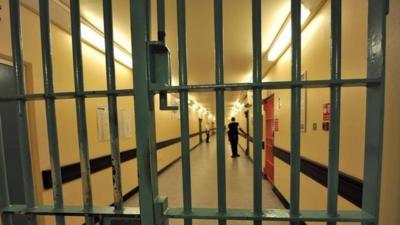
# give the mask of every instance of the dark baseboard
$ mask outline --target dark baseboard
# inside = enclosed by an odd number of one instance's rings
[[[290,203],[288,201],[279,190],[280,189],[277,189],[274,185],[272,189],[273,192],[277,197],[282,204],[286,209],[290,209]],[[307,224],[303,221],[301,221],[301,223],[302,225],[306,225]]]
[[[61,167],[62,184],[64,184],[80,178],[81,178],[81,173],[80,162],[67,165]],[[111,155],[105,155],[107,156],[98,157],[90,160],[90,173],[93,174],[106,169],[110,168],[112,165]],[[121,164],[125,162],[137,158],[137,149],[128,149],[130,150],[121,151],[120,158]],[[52,187],[52,177],[51,170],[42,170],[42,181],[44,190],[51,189]],[[171,139],[167,140],[156,143],[156,147],[157,151],[161,150],[167,147],[181,142],[181,137]],[[190,138],[197,136],[201,133],[199,132],[190,134]],[[206,133],[203,130],[202,133]]]
[[[339,181],[338,194],[342,197],[355,205],[360,208],[362,207],[363,182],[359,179],[342,172],[339,172]],[[320,184],[326,187],[328,186],[328,167],[319,163],[303,157],[301,157],[300,168],[302,173],[315,181]],[[286,163],[290,166],[290,152],[274,146],[274,156]]]
[[[125,201],[132,197],[134,195],[138,193],[139,191],[139,187],[137,186],[124,195],[123,196],[123,201]],[[158,171],[158,175],[161,175],[163,173],[180,160],[181,160],[181,156],[171,162],[163,168]],[[189,150],[192,151],[198,147],[201,143],[198,143]],[[113,204],[110,204],[110,206],[114,206],[114,202]]]
[[[339,181],[338,194],[342,197],[350,202],[361,209],[362,206],[363,180],[352,176],[343,172],[339,171]],[[328,176],[328,168],[327,166],[301,156],[301,172],[318,183],[326,187],[329,185],[327,180]],[[290,165],[290,151],[285,150],[278,147],[274,146],[273,154],[277,158]],[[239,133],[243,137],[245,138],[249,135],[245,133]],[[253,138],[249,136],[250,141],[252,142]]]

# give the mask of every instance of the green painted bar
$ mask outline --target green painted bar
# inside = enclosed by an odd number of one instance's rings
[[[109,124],[110,132],[110,138],[111,150],[113,183],[114,201],[115,209],[120,211],[123,207],[122,190],[121,178],[120,153],[118,125],[117,99],[115,95],[108,95]],[[112,4],[111,0],[103,0],[103,6],[104,28],[106,63],[107,85],[107,91],[115,91],[116,89],[115,65],[114,54],[113,28],[112,13]]]
[[[6,164],[4,152],[3,132],[1,116],[0,118],[0,214],[2,214],[2,209],[6,207],[9,207],[10,203],[9,198],[9,194],[6,169]],[[8,215],[3,215],[1,219],[2,219],[2,224],[5,225],[11,225],[12,221],[11,222],[11,217]]]
[[[157,17],[158,35],[158,40],[165,43],[165,35],[166,37],[165,28],[165,0],[157,0]]]
[[[387,1],[377,0],[368,0],[368,55],[367,78],[374,78],[381,79],[381,86],[368,86],[367,91],[366,122],[364,168],[363,191],[363,202],[362,209],[376,217],[375,221],[362,223],[365,225],[377,225],[379,221],[379,209],[380,203],[381,181],[382,161],[384,113],[385,91],[385,59],[386,37],[386,25]]]
[[[281,221],[286,221],[297,222],[301,221],[316,222],[324,222],[328,221],[347,222],[374,221],[374,217],[367,213],[360,211],[339,211],[339,215],[334,217],[328,215],[327,211],[315,210],[307,210],[301,211],[300,215],[295,216],[290,214],[290,210],[282,209],[263,209],[261,213],[256,214],[252,209],[227,209],[226,213],[222,214],[218,212],[218,209],[212,208],[193,208],[191,213],[186,213],[180,208],[168,208],[165,213],[166,216],[170,218],[188,218],[199,219],[214,220],[218,219],[233,220],[242,220]]]
[[[249,124],[250,124],[249,117],[249,112],[247,112],[249,111],[245,112],[246,122],[246,155],[249,155],[250,147],[250,134],[249,136],[250,132],[249,134],[250,129]]]
[[[151,153],[154,143],[154,121],[152,121],[154,113],[154,108],[151,101],[148,88],[149,81],[148,58],[147,44],[150,39],[150,6],[148,1],[144,0],[130,0],[130,15],[132,43],[133,61],[134,80],[135,94],[134,98],[135,104],[135,117],[137,152],[138,171],[139,183],[139,197],[141,224],[155,225],[155,216],[154,201],[157,190],[153,190],[153,177],[155,176],[151,167],[152,159]]]
[[[300,129],[301,100],[301,87],[293,87],[291,95],[291,160],[290,191],[290,212],[292,216],[299,216],[300,214],[299,204],[300,198]],[[301,80],[301,21],[301,1],[295,0],[291,0],[291,10],[292,32],[292,81],[297,82]],[[293,225],[298,225],[299,221],[295,221],[290,223]]]
[[[288,81],[284,81],[262,82],[261,84],[245,83],[226,83],[221,85],[209,84],[175,86],[173,86],[158,88],[151,88],[150,91],[157,93],[164,91],[171,93],[176,93],[182,90],[186,90],[190,92],[201,92],[214,91],[219,89],[223,89],[229,91],[251,90],[255,88],[268,89],[290,89],[294,87],[313,88],[321,88],[339,85],[343,87],[358,87],[375,86],[380,85],[381,81],[380,79],[343,79],[338,81],[328,80],[313,80],[296,82]],[[11,101],[22,100],[31,101],[40,100],[48,98],[61,99],[71,99],[77,96],[82,96],[86,98],[90,98],[107,97],[108,95],[125,96],[134,96],[136,92],[132,89],[119,89],[121,90],[112,91],[102,90],[88,91],[78,94],[75,92],[60,92],[46,95],[42,93],[43,94],[14,95],[16,96],[0,96],[0,101]]]
[[[83,202],[85,209],[89,210],[93,207],[92,192],[91,188],[90,171],[89,155],[86,119],[86,115],[85,98],[81,96],[77,96],[75,102],[76,100],[76,112],[78,132],[79,145],[80,163],[82,178],[82,182]],[[75,91],[79,93],[84,91],[83,69],[82,56],[81,42],[80,17],[80,4],[79,0],[70,0],[71,18],[71,33],[72,37],[73,59],[74,81],[75,87]],[[89,216],[85,216],[85,223],[88,225],[94,225],[94,219]]]
[[[262,88],[253,88],[253,136],[254,134],[253,153],[254,164],[253,171],[253,205],[255,215],[262,213],[262,181],[263,177],[262,172],[262,114]],[[253,32],[252,36],[253,48],[253,83],[258,84],[262,83],[262,71],[261,28],[261,0],[252,0],[252,27]],[[262,224],[261,220],[254,220],[254,225],[260,225]]]
[[[378,85],[382,82],[378,79],[346,79],[337,81],[327,80],[319,80],[297,81],[276,81],[256,83],[227,83],[219,85],[213,84],[188,85],[178,86],[161,87],[151,88],[151,91],[157,92],[166,91],[170,93],[175,93],[180,91],[185,90],[192,92],[201,92],[214,91],[220,89],[227,91],[231,91],[250,90],[257,88],[264,89],[292,89],[293,87],[314,88],[320,88],[329,87],[337,85],[340,85],[344,87],[362,87]]]
[[[224,126],[225,116],[225,107],[224,90],[216,90],[216,116],[217,134],[216,138],[217,144],[217,179],[218,201],[218,209],[219,213],[226,213],[226,181],[225,148],[225,130]],[[214,24],[215,46],[215,76],[216,84],[219,85],[224,84],[224,80],[223,41],[223,0],[214,0]],[[226,225],[226,220],[219,220],[219,225]]]
[[[329,143],[328,188],[328,194],[327,207],[329,215],[333,216],[337,216],[338,201],[339,163],[340,139],[340,118],[341,86],[332,86],[330,92],[331,90],[330,98],[331,116],[330,120]],[[341,0],[332,0],[331,3],[331,80],[341,80],[341,26],[342,22],[341,17]],[[336,225],[336,222],[328,222],[327,225]]]
[[[53,199],[55,208],[63,208],[63,200],[62,181],[60,165],[59,149],[55,103],[54,99],[48,97],[45,101],[48,139],[51,170],[52,174],[52,181]],[[39,0],[40,14],[41,41],[42,49],[42,59],[44,80],[45,94],[54,94],[53,75],[53,67],[51,53],[51,36],[49,12],[49,2],[46,0]],[[65,219],[61,216],[56,216],[56,225],[65,225]]]
[[[29,144],[28,123],[27,119],[26,100],[19,100],[17,103],[17,109],[18,117],[17,124],[20,158],[22,169],[24,195],[26,207],[31,208],[35,208],[35,194],[33,178],[31,157]],[[25,87],[24,64],[22,44],[22,39],[20,15],[20,0],[9,0],[10,14],[12,50],[14,70],[16,78],[16,89],[17,95],[24,96],[25,94]],[[28,217],[28,223],[32,225],[36,225],[37,221],[36,216],[32,215]]]
[[[181,129],[181,149],[182,153],[183,193],[183,204],[185,212],[190,213],[192,208],[191,179],[190,154],[189,129],[188,106],[188,91],[184,90],[180,92],[180,107]],[[179,68],[179,85],[187,85],[187,66],[186,43],[186,5],[185,0],[177,0],[178,36],[178,46]],[[193,220],[189,219],[185,219],[184,224],[187,225],[191,225]]]
[[[128,217],[134,219],[140,219],[140,214],[142,211],[137,207],[124,207],[124,209],[117,213],[115,212],[115,208],[110,206],[101,207],[95,206],[91,209],[84,209],[80,206],[65,205],[64,208],[57,209],[52,206],[42,205],[35,208],[26,208],[26,205],[12,205],[4,209],[4,214],[11,215],[29,215],[33,214],[38,215],[53,215],[72,216],[76,216],[80,217],[85,216],[102,216],[122,218]]]

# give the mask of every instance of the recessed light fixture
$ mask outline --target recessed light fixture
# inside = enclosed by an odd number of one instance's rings
[[[102,52],[105,53],[105,40],[102,34],[94,29],[83,23],[81,23],[81,37],[84,41],[88,43]],[[131,54],[124,49],[122,49],[118,46],[114,46],[114,56],[115,60],[124,65],[132,69],[132,58]]]
[[[290,19],[285,22],[283,27],[274,40],[269,50],[268,51],[267,58],[268,56],[268,61],[275,61],[291,43],[291,21]],[[311,13],[302,3],[301,8],[301,26],[305,25],[304,24],[307,20]]]

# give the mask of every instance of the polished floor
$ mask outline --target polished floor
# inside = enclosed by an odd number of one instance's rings
[[[217,208],[217,184],[216,147],[215,138],[211,138],[210,143],[204,143],[200,145],[191,152],[191,169],[192,191],[192,199],[193,207],[208,207]],[[226,142],[226,164],[227,208],[252,208],[253,202],[252,180],[253,168],[253,163],[240,151],[241,157],[234,159],[230,158],[230,147],[228,142]],[[182,164],[179,160],[159,176],[159,189],[160,195],[168,196],[169,207],[182,207]],[[263,208],[284,208],[272,191],[272,187],[265,179],[263,182]],[[198,220],[194,220],[193,225],[217,225],[218,221]],[[130,199],[126,201],[125,206],[138,206],[138,193]],[[253,224],[253,222],[247,221],[228,221],[227,225],[234,225]],[[274,225],[287,225],[287,222],[263,222],[263,224]],[[170,220],[170,225],[179,225],[183,224],[183,220]]]

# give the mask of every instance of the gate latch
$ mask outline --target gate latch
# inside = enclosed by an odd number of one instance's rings
[[[167,87],[171,86],[171,73],[170,58],[170,54],[169,50],[163,42],[159,41],[151,41],[148,46],[149,53],[150,73],[150,77],[151,87],[156,88],[160,88]],[[167,91],[160,91],[159,95],[160,101],[160,110],[178,110],[178,106],[168,106],[168,98]]]

